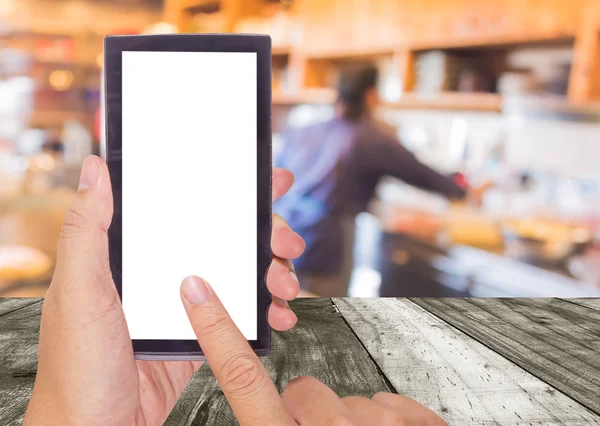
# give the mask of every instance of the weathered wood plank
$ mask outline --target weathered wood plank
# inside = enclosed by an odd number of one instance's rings
[[[353,325],[356,331],[397,390],[435,409],[453,424],[564,425],[600,424],[598,417],[565,396],[441,320],[406,301],[357,299],[336,301],[349,312],[346,319],[352,323],[363,322],[362,326]],[[357,340],[348,328],[339,326],[345,321],[332,309],[329,299],[298,301],[293,305],[301,320],[292,332],[274,333],[273,352],[265,361],[268,371],[280,390],[295,376],[306,374],[318,377],[342,395],[357,394],[368,396],[377,391],[390,389],[377,373],[376,366],[365,352],[357,349]],[[33,385],[37,361],[37,344],[41,303],[37,302],[17,309],[5,309],[0,321],[0,425],[20,425]],[[233,416],[206,364],[194,377],[168,420],[168,425],[235,424]],[[591,351],[597,351],[598,338],[592,338],[597,330],[598,319],[580,320],[597,311],[571,302],[569,321],[559,314],[560,334],[578,334],[581,347],[578,351],[571,347],[563,349],[587,356]],[[529,316],[527,321],[546,326],[555,323],[526,305],[516,314]],[[481,328],[505,324],[501,317],[494,320],[478,320]],[[552,312],[568,309],[552,301]],[[354,305],[360,303],[367,304],[361,310]],[[517,337],[506,345],[517,345]],[[598,375],[592,371],[590,381]],[[506,330],[518,330],[514,325]],[[0,306],[8,307],[3,300]]]
[[[388,379],[398,392],[414,399],[437,412],[452,425],[579,425],[600,424],[600,417],[589,410],[492,350],[406,299],[333,299],[335,303]]]
[[[14,311],[39,302],[43,299],[35,298],[0,298],[0,316]]]
[[[391,390],[379,374],[375,365],[356,337],[348,327],[329,299],[299,299],[290,304],[298,317],[298,323],[292,330],[281,333],[273,332],[272,352],[262,361],[274,382],[281,393],[290,380],[296,377],[306,375],[314,376],[329,386],[341,396],[358,395],[370,397],[376,392]],[[165,425],[222,425],[237,424],[207,364],[204,364],[190,382]]]
[[[565,301],[583,306],[600,311],[600,298],[578,298],[576,299],[570,298],[566,299],[560,299]]]
[[[534,375],[597,413],[600,413],[600,311],[558,299],[413,299],[415,303],[436,315],[515,363]]]
[[[42,306],[41,300],[37,299],[34,303],[15,309],[0,316],[0,425],[5,426],[21,425],[33,387],[37,366],[37,353],[39,334],[39,325]],[[6,307],[10,304],[3,301],[2,305]],[[17,305],[12,304],[13,308]]]

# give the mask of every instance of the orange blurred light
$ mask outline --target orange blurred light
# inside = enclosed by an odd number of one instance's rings
[[[72,85],[74,78],[72,71],[60,70],[56,70],[51,72],[48,79],[50,84],[55,90],[62,91],[66,90]]]

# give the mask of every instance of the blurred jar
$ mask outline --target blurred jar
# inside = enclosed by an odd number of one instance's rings
[[[529,70],[514,70],[503,73],[499,78],[497,86],[498,93],[505,95],[511,95],[515,96],[529,94],[537,92],[539,88],[539,83],[535,76],[535,74]]]
[[[63,159],[66,166],[75,166],[80,167],[86,157],[92,154],[92,137],[89,131],[79,122],[75,120],[70,120],[65,123],[62,134],[63,152]]]
[[[0,199],[9,199],[19,194],[23,191],[23,184],[27,167],[27,160],[19,156],[14,152],[0,149]]]
[[[93,140],[92,135],[87,128],[77,121],[73,120],[65,123],[62,134],[63,148],[63,165],[61,171],[60,179],[57,183],[57,185],[75,189],[77,187],[81,168],[86,157],[92,154],[93,146]],[[57,178],[59,177],[56,173]]]
[[[53,173],[56,166],[56,162],[53,156],[45,152],[41,152],[28,158],[28,164],[26,176],[24,182],[24,193],[27,195],[35,195],[44,194],[50,192],[54,186],[54,177]]]
[[[57,131],[49,131],[46,138],[39,151],[28,156],[27,166],[27,170],[24,182],[24,193],[27,195],[39,195],[49,193],[56,185],[57,180],[60,180],[62,167],[62,157],[63,145],[59,138]]]

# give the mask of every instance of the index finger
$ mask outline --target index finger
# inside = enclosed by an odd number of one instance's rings
[[[197,277],[188,277],[182,282],[181,293],[183,303],[199,343],[215,376],[241,426],[260,425],[291,425],[295,424],[286,411],[280,396],[259,359],[249,345],[242,333],[237,327],[208,283]]]

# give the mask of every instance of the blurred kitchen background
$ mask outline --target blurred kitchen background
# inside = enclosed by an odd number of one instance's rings
[[[62,218],[73,197],[83,159],[91,153],[102,154],[101,82],[103,37],[109,34],[233,32],[270,34],[273,41],[273,152],[276,157],[283,147],[282,133],[286,128],[303,126],[332,117],[337,75],[343,65],[368,61],[380,69],[378,118],[393,127],[402,143],[424,162],[464,183],[486,189],[479,199],[457,204],[389,178],[381,182],[369,211],[358,216],[354,267],[350,288],[350,296],[584,297],[600,295],[600,8],[600,1],[590,0],[214,0],[0,0],[0,296],[43,296],[52,273]]]

